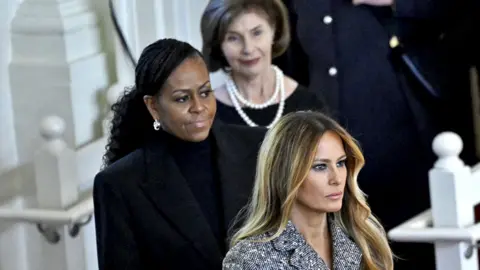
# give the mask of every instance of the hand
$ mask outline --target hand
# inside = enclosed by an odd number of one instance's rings
[[[394,0],[352,0],[352,3],[355,5],[360,5],[362,4],[376,6],[391,6],[394,4]],[[424,0],[420,0],[418,1],[422,1]]]

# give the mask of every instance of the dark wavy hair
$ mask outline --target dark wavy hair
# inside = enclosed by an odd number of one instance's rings
[[[155,135],[155,131],[152,126],[153,120],[143,100],[145,95],[158,96],[165,83],[173,71],[184,61],[189,58],[196,57],[203,57],[199,51],[189,44],[175,39],[161,39],[146,47],[139,58],[138,63],[135,69],[135,85],[130,90],[126,90],[116,103],[112,105],[113,117],[111,124],[109,138],[103,158],[104,167],[108,166],[142,146]]]

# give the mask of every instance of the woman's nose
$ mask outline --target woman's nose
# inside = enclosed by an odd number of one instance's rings
[[[205,111],[205,106],[203,102],[198,97],[194,97],[193,99],[192,97],[192,102],[191,109],[190,107],[191,112],[197,112],[195,113],[202,112],[204,109]]]
[[[330,170],[329,175],[329,184],[332,185],[339,185],[340,183],[340,179],[339,174],[337,168]]]
[[[247,38],[244,40],[244,44],[242,52],[243,54],[248,55],[252,53],[253,49],[253,44],[251,40]]]

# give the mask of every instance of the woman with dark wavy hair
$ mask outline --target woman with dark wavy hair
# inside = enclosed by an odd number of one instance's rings
[[[187,43],[171,39],[162,39],[146,47],[140,57],[136,71],[135,87],[123,95],[112,108],[114,113],[109,140],[104,158],[105,168],[95,177],[94,192],[95,215],[99,269],[221,269],[221,263],[226,251],[227,230],[236,214],[246,203],[253,183],[256,159],[259,145],[264,135],[264,129],[228,126],[215,121],[216,101],[211,89],[208,70],[200,52]]]

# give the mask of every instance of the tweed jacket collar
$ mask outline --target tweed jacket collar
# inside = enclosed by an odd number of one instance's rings
[[[285,229],[278,238],[273,240],[273,244],[274,248],[280,251],[288,251],[291,255],[289,260],[291,265],[299,269],[306,270],[330,270],[325,263],[311,246],[306,241],[290,220]],[[360,265],[362,260],[362,255],[361,251],[354,241],[347,235],[333,219],[329,218],[329,228],[331,233],[333,244],[333,269],[349,270],[360,269]]]

